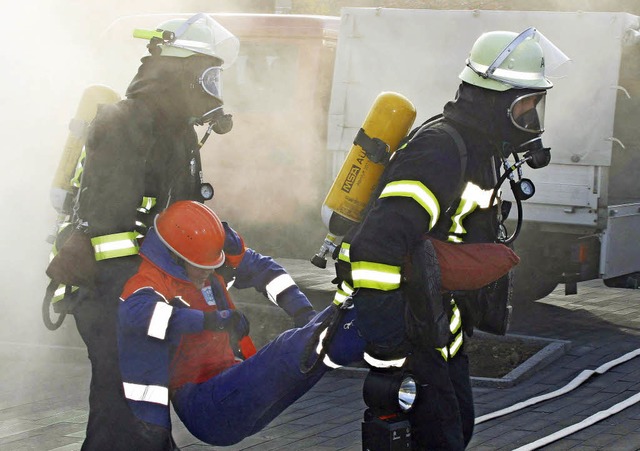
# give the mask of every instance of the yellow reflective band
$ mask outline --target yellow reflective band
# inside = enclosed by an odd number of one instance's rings
[[[65,297],[66,293],[66,288],[67,286],[63,284],[60,284],[56,290],[55,289],[54,294],[50,302],[52,303],[52,304],[60,301]],[[71,291],[72,293],[78,290],[78,287],[75,286],[71,286]]]
[[[440,208],[436,196],[424,185],[418,181],[404,180],[406,181],[394,181],[386,185],[379,198],[392,197],[410,197],[423,207],[430,217],[429,230],[434,227],[439,217]]]
[[[463,334],[461,331],[456,337],[453,342],[453,343],[449,345],[449,353],[450,357],[451,357],[455,356],[462,346],[463,340]]]
[[[461,320],[461,314],[459,309],[458,308],[454,303],[453,308],[453,315],[450,322],[450,329],[451,333],[455,334],[460,328],[462,323]]]
[[[448,242],[457,243],[462,243],[463,241],[461,238],[455,235],[449,235],[447,239]]]
[[[447,361],[448,359],[448,350],[445,346],[445,348],[436,348],[436,350],[440,352],[444,360]]]
[[[82,150],[77,163],[75,170],[74,175],[70,181],[70,186],[76,188],[80,188],[80,182],[83,171],[84,162],[86,157],[85,147],[83,146]]]
[[[351,274],[354,288],[368,288],[386,291],[397,289],[400,287],[401,279],[401,267],[397,266],[368,262],[352,262],[351,266],[352,268]]]
[[[142,203],[141,207],[147,210],[151,210],[156,204],[156,199],[157,198],[153,197],[144,196],[142,200]]]
[[[336,292],[334,296],[333,303],[338,306],[340,306],[353,294],[354,290],[346,281],[342,281]]]
[[[341,245],[339,252],[338,259],[346,262],[350,262],[350,245],[349,243],[343,242]]]
[[[485,190],[470,182],[468,182],[461,196],[461,199],[455,214],[452,218],[452,223],[449,233],[465,234],[467,232],[462,225],[463,220],[478,207],[487,209],[490,205],[491,199],[493,193],[493,189]]]
[[[138,234],[135,232],[122,232],[117,234],[105,235],[92,238],[91,242],[93,246],[96,261],[138,254],[139,246],[136,238]]]
[[[166,387],[155,385],[145,385],[123,382],[124,393],[126,398],[131,400],[149,402],[158,404],[167,405],[169,401],[168,388]]]

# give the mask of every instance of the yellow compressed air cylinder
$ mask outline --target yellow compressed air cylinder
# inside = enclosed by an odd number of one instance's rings
[[[351,222],[356,223],[360,222],[364,211],[384,169],[385,162],[374,163],[367,155],[367,151],[360,145],[354,143],[349,152],[323,203],[322,210],[322,218],[331,233],[338,235],[343,235],[345,231],[338,225]],[[385,144],[387,157],[395,152],[400,142],[409,132],[416,116],[416,110],[413,104],[404,96],[395,92],[382,92],[376,98],[362,126],[362,131],[369,138]],[[336,214],[340,217],[348,221],[336,221]]]
[[[102,85],[91,85],[85,89],[78,104],[76,113],[69,126],[69,131],[58,166],[53,178],[51,190],[52,202],[57,209],[61,206],[67,193],[72,191],[70,182],[75,172],[80,155],[86,139],[86,134],[88,126],[95,116],[99,104],[107,104],[119,102],[120,97],[112,88]]]

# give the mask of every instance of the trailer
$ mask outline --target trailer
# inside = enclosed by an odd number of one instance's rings
[[[344,8],[342,12],[328,118],[327,150],[333,155],[333,175],[337,173],[369,107],[381,91],[396,91],[408,97],[417,108],[416,125],[440,112],[444,104],[453,97],[460,81],[458,77],[474,41],[481,33],[494,30],[521,31],[533,25],[572,59],[552,79],[554,86],[548,94],[543,142],[551,147],[552,163],[541,170],[525,169],[525,176],[534,182],[537,193],[523,204],[523,229],[514,247],[522,259],[515,272],[514,300],[535,300],[546,296],[560,283],[564,283],[568,294],[575,292],[577,281],[602,278],[607,285],[637,287],[640,263],[640,130],[636,124],[640,115],[640,56],[638,44],[640,18],[626,13],[580,12],[464,11],[369,8]],[[514,200],[509,189],[503,189],[505,199]],[[513,211],[507,223],[513,227]]]

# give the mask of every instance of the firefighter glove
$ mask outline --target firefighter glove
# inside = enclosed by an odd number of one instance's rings
[[[229,333],[236,341],[249,334],[250,326],[249,321],[245,315],[239,311],[230,309],[228,310],[218,310],[204,313],[204,329],[214,331],[224,331]]]

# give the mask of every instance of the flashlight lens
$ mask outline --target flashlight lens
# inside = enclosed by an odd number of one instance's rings
[[[405,377],[402,381],[399,388],[398,393],[398,400],[400,408],[405,412],[409,411],[412,407],[415,401],[416,397],[417,390],[416,383],[414,379],[410,377]]]

